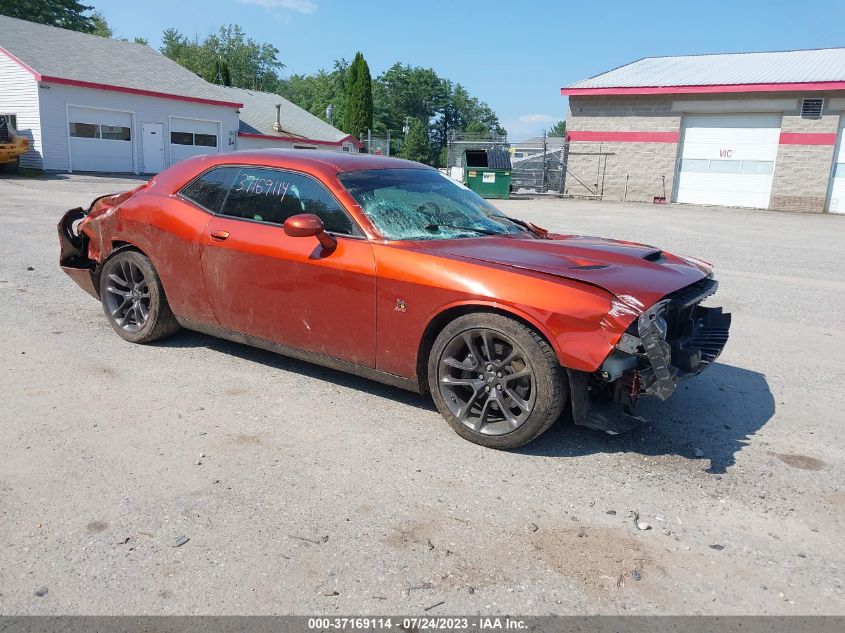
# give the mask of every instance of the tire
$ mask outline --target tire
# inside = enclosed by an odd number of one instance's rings
[[[538,333],[514,319],[491,313],[477,313],[462,316],[449,323],[436,338],[429,356],[428,365],[429,388],[438,410],[457,434],[470,441],[489,448],[510,449],[524,445],[540,436],[557,420],[566,402],[568,390],[562,369],[552,348]]]
[[[130,342],[142,344],[152,342],[174,334],[180,327],[170,308],[158,275],[150,260],[139,252],[132,250],[123,250],[114,255],[104,264],[100,280],[100,295],[105,314],[112,328],[124,339]]]
[[[14,161],[5,163],[0,163],[0,173],[18,173],[20,165],[20,157],[16,157]]]

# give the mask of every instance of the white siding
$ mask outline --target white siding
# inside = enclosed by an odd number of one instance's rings
[[[0,52],[0,113],[16,114],[18,132],[30,140],[30,149],[25,155],[21,156],[21,166],[42,169],[42,147],[37,84],[33,76],[16,62],[11,59],[4,54]]]
[[[99,90],[56,84],[40,84],[39,95],[43,142],[44,170],[68,171],[68,136],[67,105],[86,106],[134,112],[132,134],[136,157],[135,164],[139,173],[144,173],[141,126],[143,122],[162,123],[164,128],[164,138],[170,140],[170,117],[183,117],[221,121],[220,151],[234,151],[235,145],[229,143],[230,139],[234,142],[238,127],[238,116],[236,108],[159,98],[119,92]],[[171,165],[170,143],[165,141],[165,168]]]

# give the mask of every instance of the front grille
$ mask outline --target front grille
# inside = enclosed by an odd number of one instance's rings
[[[722,352],[728,340],[731,320],[731,315],[723,313],[721,308],[699,308],[699,316],[696,321],[692,336],[683,341],[680,347],[684,350],[698,350],[700,357],[698,367],[691,367],[690,371],[698,373],[714,362]]]
[[[718,282],[711,277],[707,277],[676,291],[664,297],[670,300],[672,310],[682,310],[687,308],[702,301],[716,292],[718,288]]]

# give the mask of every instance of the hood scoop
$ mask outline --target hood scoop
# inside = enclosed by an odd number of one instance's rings
[[[577,270],[584,271],[595,270],[599,270],[609,268],[609,265],[603,264],[590,264],[588,265],[582,265],[571,267],[570,270]]]
[[[655,263],[663,261],[665,258],[663,251],[660,250],[656,250],[651,252],[644,255],[643,259],[650,262],[655,262]]]

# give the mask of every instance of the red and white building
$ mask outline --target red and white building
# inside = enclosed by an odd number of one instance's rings
[[[22,167],[65,172],[156,173],[190,156],[231,151],[241,148],[297,146],[357,152],[361,143],[278,96],[212,85],[150,47],[0,16],[0,113],[11,115],[16,129],[30,140],[30,151],[20,158]],[[281,104],[282,124],[276,127],[276,104]]]
[[[571,195],[600,197],[606,199],[653,201],[655,197],[677,202],[811,212],[845,212],[845,48],[831,49],[646,58],[563,88],[560,92],[569,97],[568,137],[570,141],[566,190]]]

